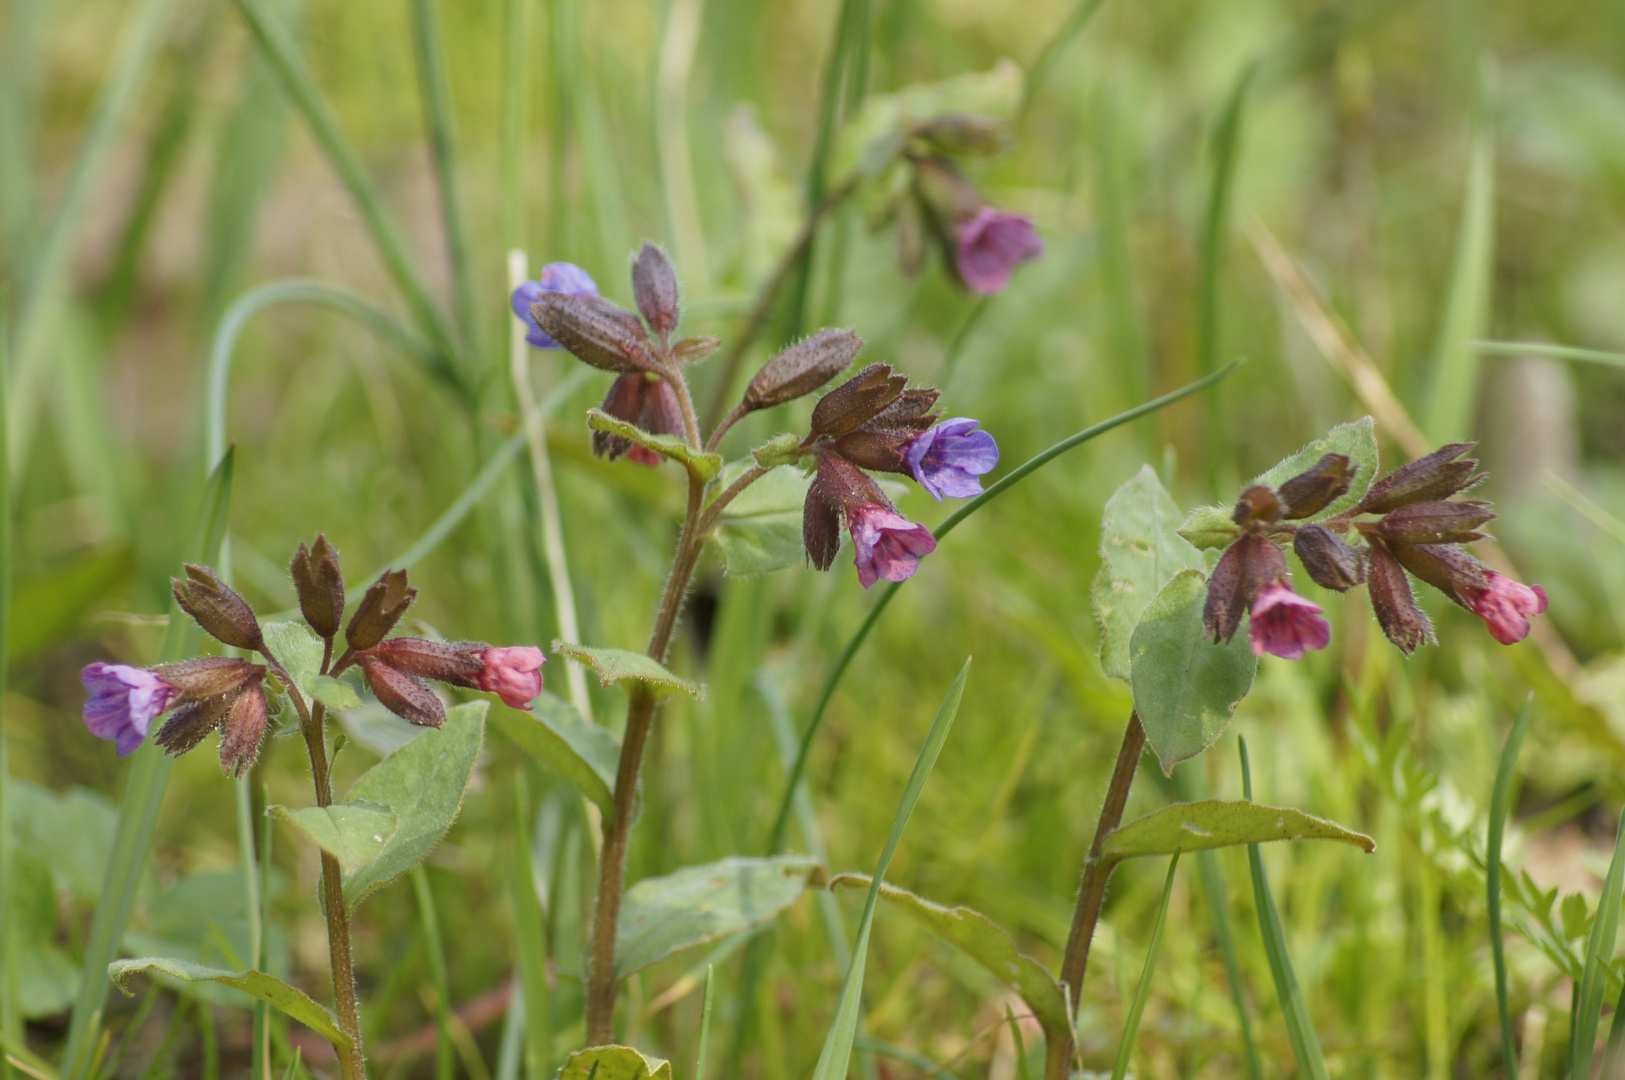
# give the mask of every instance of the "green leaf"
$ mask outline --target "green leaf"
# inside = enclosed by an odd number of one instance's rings
[[[351,912],[373,891],[394,880],[426,856],[443,837],[457,816],[482,745],[487,701],[473,701],[451,709],[442,728],[427,731],[365,773],[348,794],[347,803],[367,802],[388,808],[395,816],[396,828],[372,860],[345,874],[344,889],[347,904]]]
[[[1180,571],[1204,569],[1205,562],[1201,554],[1176,532],[1181,513],[1148,465],[1116,491],[1106,505],[1102,525],[1102,567],[1093,584],[1094,609],[1102,630],[1100,660],[1106,674],[1127,680],[1131,677],[1130,643],[1139,619],[1166,584]]]
[[[1333,822],[1290,808],[1276,807],[1244,801],[1210,800],[1172,805],[1122,825],[1108,836],[1102,856],[1113,861],[1142,856],[1171,854],[1179,849],[1190,852],[1238,845],[1281,840],[1332,840],[1351,844],[1371,853],[1377,847],[1371,838]]]
[[[615,435],[681,464],[705,481],[713,480],[723,468],[721,455],[693,450],[683,439],[676,436],[651,434],[633,424],[617,419],[598,409],[589,409],[587,416],[589,429]]]
[[[704,689],[701,684],[681,679],[647,655],[620,649],[591,647],[554,640],[554,651],[591,669],[597,674],[603,687],[607,688],[616,682],[629,681],[643,685],[657,700],[679,691],[696,698],[704,698]]]
[[[323,653],[323,643],[303,623],[290,621],[263,623],[262,632],[267,647],[286,670],[294,685],[307,700],[318,699],[313,680],[319,677]]]
[[[979,912],[962,905],[950,908],[929,901],[913,893],[882,882],[879,896],[908,914],[928,929],[959,948],[1002,981],[1016,990],[1041,1024],[1050,1039],[1064,1034],[1068,1025],[1065,997],[1061,985],[1036,961],[1018,951],[1010,933]],[[831,880],[830,888],[869,888],[873,883],[868,875],[842,873]]]
[[[619,1046],[603,1046],[577,1051],[570,1055],[556,1080],[672,1080],[673,1075],[670,1063],[662,1059],[647,1057],[631,1047]]]
[[[1136,1044],[1140,1024],[1156,970],[1180,853],[1177,849],[1170,860],[1163,893],[1138,987],[1123,1028],[1110,1080],[1125,1080],[1130,1059]]]
[[[298,989],[260,971],[230,971],[166,957],[149,957],[115,961],[108,966],[108,975],[124,994],[134,996],[128,985],[131,974],[139,972],[156,971],[190,982],[212,982],[240,990],[277,1008],[285,1014],[319,1033],[341,1050],[347,1050],[351,1044],[330,1012]]]
[[[311,696],[332,711],[338,712],[359,708],[362,702],[354,687],[349,683],[341,679],[329,676],[313,675],[306,680]]]
[[[492,716],[493,727],[540,761],[552,767],[606,813],[613,813],[613,793],[620,751],[619,742],[609,730],[584,720],[572,705],[545,692],[532,704],[528,715],[514,709],[498,709]]]
[[[388,807],[370,802],[346,802],[323,807],[307,807],[298,810],[276,805],[269,808],[272,816],[290,825],[324,850],[334,855],[347,873],[377,857],[397,828],[396,816]]]
[[[1171,774],[1173,766],[1202,752],[1222,734],[1236,706],[1251,687],[1257,662],[1245,633],[1237,632],[1228,643],[1216,644],[1208,638],[1201,619],[1207,584],[1200,571],[1186,569],[1173,578],[1145,611],[1131,639],[1132,667],[1131,683],[1135,707],[1165,774]]]
[[[796,855],[767,858],[731,857],[712,864],[682,868],[669,875],[641,880],[625,892],[616,941],[616,975],[618,979],[660,960],[681,949],[707,943],[769,921],[798,898],[809,884],[817,884],[824,874],[817,860]]]
[[[1348,492],[1331,503],[1323,511],[1305,520],[1316,521],[1334,515],[1352,507],[1361,499],[1375,478],[1378,467],[1378,451],[1372,418],[1368,416],[1356,421],[1336,426],[1322,438],[1313,442],[1253,480],[1249,486],[1258,485],[1277,488],[1287,480],[1307,470],[1318,462],[1326,453],[1345,454],[1357,468]]]
[[[1574,998],[1571,1020],[1569,1075],[1575,1077],[1591,1076],[1596,1034],[1609,981],[1603,972],[1610,967],[1620,916],[1622,897],[1625,893],[1625,816],[1617,829],[1616,841],[1604,885],[1585,945],[1585,963]]]
[[[79,988],[80,970],[69,954],[54,945],[14,941],[8,965],[16,979],[15,1000],[19,1015],[24,1019],[42,1018],[62,1013],[71,1006]]]
[[[801,566],[806,562],[802,531],[803,506],[810,480],[794,467],[782,466],[772,469],[746,489],[724,508],[710,536],[721,552],[726,571],[731,577],[758,574]],[[730,484],[750,466],[751,462],[732,462],[724,470],[722,481],[724,487]]]
[[[1241,536],[1241,529],[1234,523],[1232,510],[1217,506],[1200,507],[1191,513],[1177,531],[1187,542],[1199,549],[1226,548]]]

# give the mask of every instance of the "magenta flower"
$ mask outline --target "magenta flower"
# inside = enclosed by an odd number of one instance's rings
[[[968,418],[954,418],[937,424],[915,436],[904,449],[904,456],[910,473],[923,488],[940,502],[944,497],[967,498],[981,494],[983,489],[977,477],[992,470],[998,464],[999,452],[993,436],[979,429],[978,421]]]
[[[1489,570],[1487,586],[1468,593],[1466,606],[1475,614],[1484,619],[1491,634],[1500,644],[1509,645],[1522,641],[1532,629],[1528,616],[1543,613],[1547,607],[1547,598],[1541,586],[1527,586],[1503,575]]]
[[[918,567],[919,558],[934,551],[938,542],[925,526],[910,522],[889,507],[876,503],[866,503],[847,508],[847,523],[856,551],[855,561],[862,586],[867,589],[880,579],[897,582],[909,579]]]
[[[484,668],[471,679],[479,689],[497,693],[505,703],[516,709],[525,709],[542,691],[543,679],[540,668],[546,661],[540,649],[526,646],[488,648],[479,655]]]
[[[531,306],[536,303],[544,292],[559,292],[575,296],[598,296],[599,292],[595,282],[587,272],[574,264],[566,262],[557,262],[544,265],[538,281],[527,281],[515,289],[511,297],[511,306],[514,313],[527,327],[526,341],[534,347],[542,349],[557,349],[562,347],[538,326],[530,312]]]
[[[147,735],[151,722],[173,704],[180,691],[151,670],[116,664],[92,663],[81,671],[81,681],[90,695],[83,709],[83,719],[88,729],[97,737],[114,740],[118,756],[126,756],[137,748]]]
[[[1330,626],[1321,616],[1323,609],[1296,593],[1286,584],[1277,582],[1265,586],[1256,593],[1251,609],[1250,645],[1256,657],[1268,653],[1289,660],[1301,659],[1306,651],[1326,648],[1330,639]]]
[[[1014,268],[1019,263],[1038,257],[1044,250],[1043,242],[1037,235],[1029,218],[984,205],[973,214],[959,221],[956,231],[957,250],[956,261],[960,276],[968,288],[982,294],[997,293],[1005,287]]]

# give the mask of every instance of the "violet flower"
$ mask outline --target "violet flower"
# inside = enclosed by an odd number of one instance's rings
[[[537,349],[560,349],[561,345],[539,327],[530,313],[531,306],[536,303],[544,292],[559,292],[575,296],[599,296],[599,291],[592,277],[580,267],[568,262],[557,262],[544,265],[538,281],[525,281],[511,295],[511,306],[514,313],[527,327],[526,341]]]
[[[83,709],[83,719],[88,729],[96,736],[114,741],[119,756],[126,756],[135,750],[147,735],[151,722],[172,704],[181,691],[148,669],[116,664],[92,663],[81,671],[81,681],[90,695]]]
[[[1277,581],[1259,590],[1251,606],[1250,644],[1255,657],[1268,653],[1289,660],[1301,659],[1306,651],[1326,648],[1330,639],[1330,625],[1320,617],[1323,609],[1296,593],[1286,584]]]
[[[925,526],[910,522],[889,507],[876,503],[866,503],[847,508],[847,523],[856,551],[855,561],[861,585],[866,589],[882,578],[896,583],[909,579],[918,567],[919,558],[935,551],[937,540]]]
[[[937,424],[915,436],[904,449],[904,456],[910,473],[939,503],[944,497],[967,498],[981,494],[983,490],[978,477],[997,466],[999,452],[993,436],[979,429],[978,421],[968,418],[954,418]]]
[[[479,655],[484,665],[483,670],[471,680],[482,690],[497,693],[506,704],[515,709],[524,710],[542,691],[543,679],[540,669],[546,660],[541,650],[532,646],[491,647]]]
[[[1481,590],[1473,590],[1468,596],[1467,608],[1484,620],[1491,634],[1500,644],[1509,645],[1520,642],[1529,634],[1531,627],[1528,616],[1543,613],[1547,607],[1547,598],[1541,586],[1528,586],[1489,570],[1487,587]]]
[[[1005,287],[1014,268],[1019,263],[1038,257],[1044,250],[1043,242],[1037,235],[1029,218],[984,205],[974,213],[959,222],[956,229],[956,263],[960,276],[968,288],[983,295],[997,293]]]

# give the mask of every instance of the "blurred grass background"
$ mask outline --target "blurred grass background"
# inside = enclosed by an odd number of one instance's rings
[[[950,415],[975,415],[999,439],[1006,466],[1202,370],[1204,232],[1225,106],[1247,69],[1213,301],[1209,359],[1251,358],[1210,400],[1189,400],[1064,457],[952,536],[904,590],[843,682],[810,763],[815,822],[833,870],[868,870],[941,693],[968,654],[977,657],[959,720],[890,873],[897,884],[987,913],[1054,964],[1129,695],[1100,674],[1089,602],[1103,500],[1145,460],[1165,470],[1184,505],[1212,502],[1329,426],[1370,411],[1328,363],[1253,248],[1261,226],[1293,255],[1431,438],[1479,437],[1508,555],[1551,595],[1555,648],[1497,646],[1474,619],[1429,597],[1443,644],[1406,661],[1381,641],[1362,597],[1326,597],[1334,645],[1298,664],[1267,659],[1233,726],[1250,739],[1258,798],[1334,818],[1378,839],[1376,855],[1304,844],[1265,852],[1293,955],[1334,1076],[1496,1076],[1500,1054],[1478,860],[1500,740],[1526,694],[1537,700],[1509,859],[1546,887],[1595,897],[1624,789],[1625,372],[1469,348],[1480,336],[1625,349],[1625,20],[1611,5],[1433,0],[1298,4],[1241,3],[1104,4],[1050,70],[1008,153],[975,177],[993,201],[1034,217],[1049,249],[981,312],[934,266],[912,281],[854,208],[822,233],[809,321],[857,328],[869,357],[943,385]],[[61,962],[10,954],[36,1051],[59,1048],[83,935],[125,767],[78,720],[84,662],[155,660],[168,586],[203,479],[203,357],[231,298],[276,276],[316,276],[410,313],[351,198],[260,55],[237,6],[197,0],[4,0],[0,68],[0,274],[8,285],[14,590],[5,713],[19,859],[13,889]],[[235,579],[262,612],[293,604],[285,564],[297,542],[324,530],[357,576],[400,554],[436,520],[518,421],[507,382],[505,249],[581,264],[625,304],[627,255],[646,237],[665,243],[684,278],[688,332],[729,334],[795,231],[838,4],[808,0],[523,0],[522,38],[497,2],[439,7],[474,306],[461,391],[376,335],[322,307],[278,306],[250,322],[238,348],[227,431],[238,447],[230,546]],[[470,1006],[452,1058],[435,1063],[433,972],[418,904],[400,884],[363,909],[358,957],[379,1076],[502,1072],[501,990],[515,969],[512,900],[516,788],[522,777],[559,984],[551,1005],[562,1051],[580,1027],[575,971],[591,863],[578,799],[495,734],[459,823],[428,865],[455,1006]],[[653,740],[631,877],[761,849],[785,777],[782,747],[867,605],[843,558],[832,573],[725,580],[707,563],[673,666],[710,683],[705,703],[669,707]],[[331,107],[396,216],[436,304],[459,303],[419,95],[410,5],[377,0],[278,2]],[[596,374],[548,424],[585,641],[634,648],[643,641],[681,507],[673,475],[592,460],[580,412],[604,393]],[[556,636],[531,482],[519,460],[461,527],[413,569],[419,618],[448,637],[545,642]],[[1023,1076],[994,980],[907,922],[881,911],[867,991],[867,1033],[963,1076]],[[776,948],[747,1017],[738,1010],[741,953],[719,962],[713,1058],[750,1077],[803,1076],[817,1057],[844,971],[811,897],[769,930]],[[242,915],[230,788],[206,752],[178,761],[136,931],[207,953]],[[1074,9],[1062,0],[889,0],[866,9],[870,92],[1035,58]],[[1179,874],[1135,1075],[1247,1076],[1238,1027],[1193,861]],[[210,1076],[247,1069],[247,1012],[162,990],[108,1002],[114,1074]],[[1082,1007],[1084,1065],[1106,1068],[1144,956],[1163,868],[1128,864],[1114,882]],[[273,961],[322,998],[326,947],[311,898],[315,856],[276,835]],[[1511,932],[1513,999],[1528,1077],[1560,1063],[1572,975]],[[642,974],[629,992],[630,1040],[689,1069],[698,1045],[700,993],[662,998],[702,958],[688,953]],[[1238,851],[1222,857],[1265,1076],[1293,1073]],[[271,744],[254,778],[271,802],[308,802],[299,746]],[[1192,765],[1218,795],[1240,797],[1233,733]],[[751,422],[729,447],[804,421],[804,407]],[[531,86],[517,115],[502,76],[511,47]],[[360,738],[339,755],[340,788],[375,758]],[[534,354],[540,387],[569,374],[568,357]],[[1551,493],[1553,473],[1593,503],[1588,518]],[[1147,771],[1129,813],[1170,798]],[[503,177],[504,122],[520,135],[517,171]],[[944,511],[917,492],[901,508],[931,525]],[[622,702],[593,688],[596,716],[617,725]],[[919,1065],[879,1055],[886,1077],[921,1075]],[[33,866],[28,845],[64,853],[60,865]],[[147,34],[154,53],[120,67]]]

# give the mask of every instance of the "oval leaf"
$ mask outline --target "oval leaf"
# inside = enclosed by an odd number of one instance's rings
[[[1177,850],[1193,851],[1279,840],[1329,840],[1349,843],[1369,853],[1377,848],[1373,839],[1333,822],[1290,808],[1273,807],[1248,801],[1206,801],[1172,805],[1123,825],[1108,836],[1102,856],[1113,861],[1142,856],[1171,854]]]
[[[1209,639],[1201,622],[1207,582],[1199,571],[1186,569],[1173,578],[1144,612],[1131,640],[1132,689],[1135,706],[1164,772],[1170,774],[1173,766],[1202,752],[1222,734],[1236,706],[1251,687],[1257,663],[1245,633],[1238,631],[1228,643],[1217,644]]]
[[[272,816],[289,824],[321,848],[337,857],[344,871],[348,872],[376,858],[395,831],[397,823],[395,815],[388,807],[369,802],[346,802],[323,807],[307,807],[298,810],[276,805],[269,808]]]
[[[1204,556],[1177,533],[1181,513],[1148,465],[1116,491],[1106,505],[1102,525],[1102,567],[1093,584],[1094,611],[1101,628],[1100,662],[1106,674],[1127,680],[1131,677],[1130,642],[1140,618],[1165,585],[1180,571],[1204,569]]]
[[[1067,1011],[1062,987],[1037,961],[1019,952],[1010,934],[983,914],[963,905],[950,908],[934,903],[906,890],[882,882],[880,897],[904,911],[928,929],[959,948],[1019,994],[1043,1027],[1048,1037],[1053,1038],[1067,1030]],[[830,888],[869,888],[873,882],[869,875],[842,873],[831,880]]]
[[[572,705],[545,692],[531,706],[528,715],[514,709],[498,709],[491,717],[497,730],[544,763],[556,770],[606,813],[613,814],[613,793],[621,745],[610,731],[584,720]]]
[[[1284,482],[1314,466],[1326,453],[1345,454],[1357,468],[1348,492],[1305,521],[1317,521],[1353,507],[1361,499],[1374,480],[1378,466],[1378,451],[1372,418],[1368,416],[1359,420],[1334,427],[1326,436],[1313,442],[1252,481],[1252,485],[1261,485],[1276,489]]]
[[[793,467],[782,466],[772,469],[746,489],[723,509],[710,537],[721,553],[728,576],[742,576],[770,572],[801,566],[806,562],[802,531],[803,505],[810,480]],[[750,462],[732,462],[724,470],[722,481],[724,488],[750,467]]]
[[[598,675],[602,686],[606,688],[617,682],[627,681],[642,684],[657,700],[679,691],[696,698],[704,698],[704,688],[700,684],[679,678],[647,655],[620,649],[590,647],[556,640],[552,643],[554,651],[591,669]]]
[[[1210,506],[1198,508],[1190,514],[1178,530],[1178,534],[1189,543],[1199,549],[1225,548],[1241,536],[1241,531],[1233,519],[1233,511],[1223,507]]]
[[[640,881],[627,890],[623,902],[616,942],[617,979],[662,959],[680,949],[705,943],[765,923],[795,901],[810,883],[820,884],[824,873],[816,860],[798,855],[767,858],[730,857],[714,864],[682,868],[672,874]]]
[[[262,626],[262,634],[267,647],[287,671],[294,684],[308,701],[319,700],[313,680],[319,679],[324,648],[322,642],[301,622],[268,622]]]
[[[647,1057],[635,1049],[624,1046],[601,1046],[574,1052],[570,1055],[556,1080],[672,1080],[673,1075],[670,1063],[662,1059]]]
[[[237,989],[266,1002],[325,1037],[342,1051],[350,1048],[350,1040],[339,1028],[331,1013],[297,988],[260,971],[233,971],[208,967],[183,960],[163,957],[117,960],[108,966],[108,975],[125,995],[134,996],[128,985],[131,974],[144,971],[157,971],[190,982],[211,982]]]
[[[682,439],[676,436],[652,434],[628,422],[617,419],[598,409],[591,409],[587,412],[589,429],[614,435],[682,464],[704,481],[712,480],[722,470],[721,455],[694,450]]]

